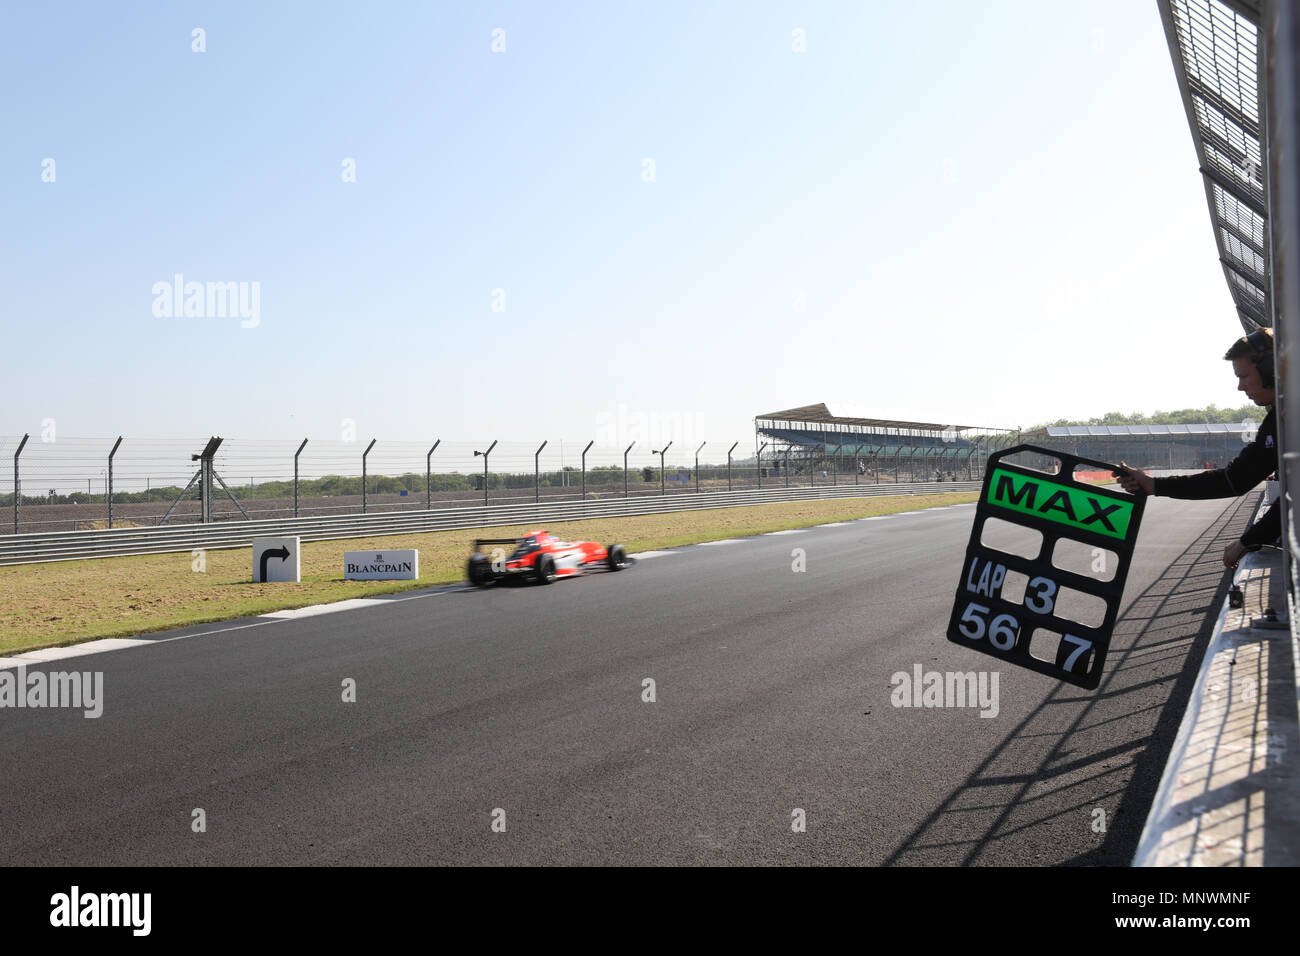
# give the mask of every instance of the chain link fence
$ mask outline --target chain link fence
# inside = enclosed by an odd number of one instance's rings
[[[978,447],[944,449],[871,446],[839,447],[784,446],[745,449],[737,442],[655,448],[640,444],[619,447],[584,441],[490,442],[344,440],[220,440],[210,458],[212,480],[205,480],[203,455],[209,440],[0,436],[0,459],[7,473],[0,481],[0,534],[140,527],[204,521],[203,489],[208,488],[207,521],[238,521],[507,504],[766,488],[963,480],[982,474],[982,456]]]

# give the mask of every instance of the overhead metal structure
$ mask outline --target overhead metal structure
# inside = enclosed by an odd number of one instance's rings
[[[1291,395],[1300,395],[1300,365],[1289,361],[1294,342],[1300,342],[1300,5],[1292,0],[1157,0],[1204,181],[1219,256],[1242,327],[1249,332],[1264,325],[1274,328],[1277,375],[1278,436],[1287,586],[1293,612],[1300,600],[1295,571],[1300,555],[1300,537],[1291,489],[1300,486],[1300,414],[1289,408]],[[1291,615],[1293,637],[1297,635],[1297,614]]]
[[[1267,228],[1268,217],[1261,100],[1259,23],[1261,2],[1249,0],[1158,0],[1178,83],[1190,125],[1206,194],[1220,261],[1243,329],[1248,333],[1260,327],[1273,325]]]

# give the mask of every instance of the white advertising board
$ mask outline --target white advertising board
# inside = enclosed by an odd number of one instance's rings
[[[344,578],[351,580],[415,580],[419,577],[418,562],[418,549],[379,552],[365,551],[344,551]]]

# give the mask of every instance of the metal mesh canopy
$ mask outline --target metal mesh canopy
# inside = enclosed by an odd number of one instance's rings
[[[1206,191],[1219,257],[1243,328],[1248,332],[1271,324],[1268,255],[1266,245],[1267,200],[1263,182],[1258,25],[1260,13],[1258,0],[1158,0]]]
[[[1167,424],[1120,426],[1050,426],[1046,428],[1047,436],[1055,438],[1077,437],[1179,436],[1184,435],[1237,434],[1258,428],[1258,423],[1253,423],[1248,427],[1240,423],[1234,424]]]
[[[754,416],[758,420],[843,425],[873,428],[894,428],[936,432],[960,431],[975,429],[981,426],[951,425],[865,418],[841,417],[832,415],[824,402],[797,408]]]

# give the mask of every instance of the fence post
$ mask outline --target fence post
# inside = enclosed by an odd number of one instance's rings
[[[363,455],[362,483],[363,511],[363,515],[367,510],[367,457],[374,444],[376,443],[376,439],[372,438]]]
[[[707,441],[701,443],[695,454],[695,482],[697,495],[699,492],[699,452],[707,443]]]
[[[213,477],[215,470],[215,455],[224,440],[218,436],[212,436],[199,456],[200,464],[201,522],[205,524],[213,521]]]
[[[440,444],[441,439],[437,439],[426,455],[426,510],[431,510],[431,456]]]
[[[107,483],[108,509],[108,526],[111,530],[113,526],[112,500],[113,476],[113,462],[114,456],[123,439],[120,435],[111,449],[108,458]]]
[[[769,442],[763,442],[756,455],[757,463],[757,486],[760,491],[761,489],[761,480],[762,476],[761,471],[761,451],[768,446]]]
[[[665,464],[664,455],[673,442],[671,441],[661,450],[652,450],[652,454],[660,454],[661,458],[661,496],[666,495],[665,482]]]
[[[14,521],[14,534],[19,534],[19,508],[20,492],[19,469],[19,457],[29,439],[29,435],[25,433],[22,438],[18,447],[14,455],[14,478],[13,482],[14,490],[14,501],[13,505]]]
[[[581,468],[582,474],[581,479],[582,498],[585,502],[586,491],[585,493],[585,457],[590,447],[594,444],[594,440],[588,442],[581,455]]]
[[[623,457],[624,459],[625,497],[626,499],[628,496],[628,467],[627,462],[628,454],[635,444],[635,441],[626,448]]]
[[[308,442],[308,438],[304,438],[295,453],[294,458],[294,507],[293,514],[296,519],[299,515],[299,457]]]
[[[546,446],[548,442],[544,440],[535,453],[535,503],[540,502],[540,481],[539,458],[541,452]]]
[[[727,454],[728,460],[728,491],[732,491],[732,453],[734,449],[738,445],[738,441],[732,445]]]
[[[786,488],[790,487],[790,467],[789,462],[790,450],[790,446],[787,442],[785,453],[785,468]]]
[[[482,452],[475,450],[473,455],[476,457],[480,455],[484,457],[484,504],[488,505],[488,457],[491,451],[499,441],[494,440],[487,450]]]

